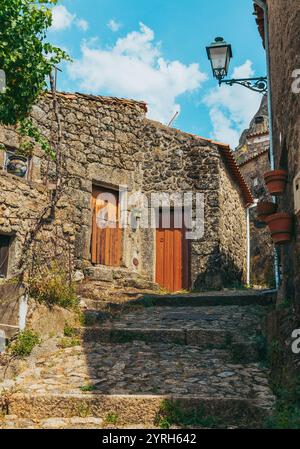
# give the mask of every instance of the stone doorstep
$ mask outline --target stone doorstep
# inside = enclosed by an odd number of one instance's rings
[[[135,287],[139,289],[147,290],[147,289],[155,291],[159,290],[159,286],[154,282],[150,281],[147,277],[142,275],[138,273],[125,268],[116,268],[101,266],[94,266],[85,269],[84,274],[86,278],[91,281],[99,281],[107,283],[113,285],[117,283],[118,286],[129,287]]]
[[[203,396],[189,396],[129,395],[76,394],[30,395],[18,393],[10,397],[9,414],[18,416],[18,418],[30,419],[35,421],[47,419],[56,416],[63,418],[81,417],[92,418],[102,418],[104,422],[108,413],[115,413],[118,417],[118,424],[123,425],[145,424],[154,423],[163,401],[168,400],[178,404],[182,409],[189,410],[202,408],[207,416],[215,417],[225,425],[234,422],[236,426],[247,424],[248,428],[258,425],[271,413],[271,409],[262,406],[257,402],[242,398],[211,398]]]

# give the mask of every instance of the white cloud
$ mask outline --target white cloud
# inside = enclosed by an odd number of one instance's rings
[[[177,97],[183,94],[197,90],[206,79],[206,75],[200,71],[198,63],[186,65],[178,61],[167,61],[162,57],[159,44],[154,42],[154,32],[144,24],[140,23],[140,30],[129,33],[123,38],[118,39],[113,48],[107,49],[95,45],[95,41],[85,42],[81,46],[82,55],[81,59],[68,66],[68,72],[71,79],[78,81],[81,90],[97,94],[104,93],[121,97],[123,96],[146,101],[149,107],[149,117],[166,123],[176,111],[180,111],[180,107],[177,101]]]
[[[261,94],[252,91],[241,86],[235,85],[232,86],[222,85],[211,90],[204,99],[204,103],[210,108],[210,116],[214,129],[212,137],[216,139],[230,144],[234,149],[238,144],[241,133],[247,128],[254,115],[258,110],[261,100]],[[234,69],[232,78],[247,78],[255,76],[251,61],[247,60],[244,64]]]
[[[88,30],[88,23],[86,20],[77,18],[75,14],[70,13],[66,7],[62,5],[52,7],[52,20],[51,31],[61,31],[70,28],[74,24],[80,29],[84,31]]]
[[[110,31],[116,32],[120,29],[122,25],[114,19],[112,19],[108,22],[107,26],[112,30]]]
[[[59,31],[61,30],[70,28],[75,18],[75,15],[71,14],[64,5],[59,5],[52,8],[52,25],[51,27],[53,31]]]
[[[75,23],[78,28],[84,31],[87,31],[89,27],[89,26],[88,22],[84,19],[76,19]]]

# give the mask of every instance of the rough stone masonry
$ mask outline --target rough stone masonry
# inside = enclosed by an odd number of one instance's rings
[[[111,282],[124,280],[132,275],[150,282],[156,282],[156,229],[128,228],[122,230],[121,245],[122,255],[120,267],[93,266],[91,259],[91,239],[93,223],[91,204],[93,187],[97,186],[118,191],[121,186],[127,186],[128,195],[142,191],[149,199],[152,192],[176,193],[181,192],[203,193],[204,197],[204,217],[205,231],[202,238],[190,241],[189,256],[185,263],[188,265],[190,280],[189,288],[206,289],[218,289],[240,283],[245,279],[246,257],[246,206],[252,202],[252,197],[228,146],[176,130],[146,119],[146,104],[139,102],[114,98],[62,93],[57,95],[62,125],[63,191],[54,209],[47,210],[47,206],[53,197],[55,165],[45,159],[38,147],[30,159],[27,180],[5,173],[5,152],[0,152],[0,164],[3,168],[0,173],[0,235],[10,235],[9,260],[7,278],[17,274],[23,262],[29,270],[31,262],[38,260],[48,264],[51,259],[61,258],[74,269],[90,277],[97,273],[98,279]],[[50,139],[57,131],[57,125],[53,117],[52,99],[50,94],[44,94],[32,111],[32,116],[44,135]],[[17,151],[19,140],[13,128],[0,127],[0,142],[6,146],[7,151]],[[128,205],[129,213],[135,209],[134,205]],[[194,202],[191,214],[196,215]],[[29,251],[23,261],[24,251]]]

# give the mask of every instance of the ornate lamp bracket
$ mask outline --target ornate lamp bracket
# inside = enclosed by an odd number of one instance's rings
[[[268,92],[268,82],[267,77],[253,78],[237,79],[225,80],[220,77],[219,80],[219,85],[225,84],[228,85],[233,86],[231,85],[237,84],[245,87],[253,91],[258,92],[264,94]]]

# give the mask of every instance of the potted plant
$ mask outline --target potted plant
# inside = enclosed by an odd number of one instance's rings
[[[32,155],[33,147],[33,143],[27,140],[21,143],[19,148],[12,154],[8,158],[7,167],[6,165],[7,172],[19,177],[25,177],[28,169],[28,160]]]
[[[6,166],[7,172],[19,177],[25,177],[28,169],[28,159],[32,156],[35,144],[39,142],[34,132],[35,130],[30,120],[22,122],[16,126],[16,131],[19,135],[19,146],[14,152],[8,156],[8,161]]]
[[[265,218],[270,215],[274,214],[277,212],[278,206],[276,203],[269,201],[260,201],[257,205],[257,218],[259,222],[261,222],[265,223]]]
[[[19,177],[25,177],[28,167],[28,161],[27,157],[23,156],[20,154],[16,153],[9,156],[8,157],[8,161],[6,165],[6,168],[7,172]]]
[[[265,218],[265,220],[270,229],[273,241],[277,244],[283,244],[291,241],[293,228],[293,218],[292,214],[286,213],[275,213],[277,214],[270,215]]]
[[[275,170],[265,173],[264,176],[265,182],[268,190],[270,194],[274,196],[281,195],[285,190],[287,182],[288,177],[288,173],[287,170]]]

